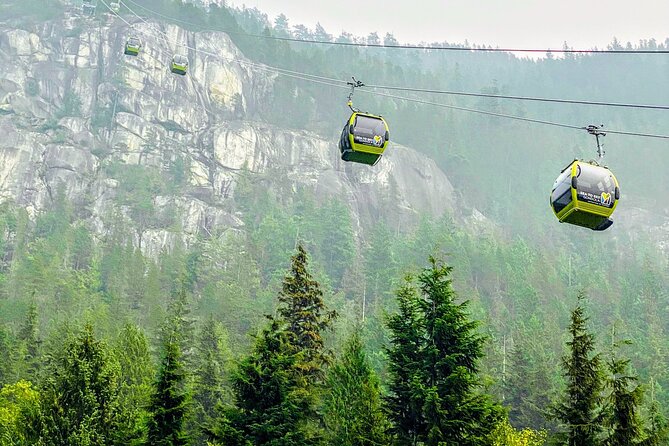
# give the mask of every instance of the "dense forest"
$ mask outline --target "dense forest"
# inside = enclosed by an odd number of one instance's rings
[[[648,221],[666,220],[669,210],[661,192],[669,189],[666,142],[611,134],[606,137],[607,161],[622,183],[621,224],[602,234],[557,224],[546,201],[552,180],[574,157],[594,158],[594,142],[587,134],[426,106],[371,94],[373,89],[361,89],[355,99],[368,110],[381,110],[391,125],[392,139],[433,159],[455,184],[461,213],[416,216],[411,225],[385,214],[359,231],[346,197],[334,195],[323,201],[306,187],[267,188],[268,183],[242,168],[227,206],[239,215],[245,229],[215,228],[189,245],[177,243],[153,257],[141,249],[142,229],[165,226],[179,232],[175,218],[155,205],[155,196],[180,196],[188,191],[187,167],[180,157],[167,166],[105,164],[101,169],[119,184],[115,202],[118,212],[106,217],[103,233],[67,197],[65,184],[53,191],[45,208],[33,213],[8,199],[0,205],[0,445],[318,445],[669,445],[669,326],[663,316],[669,306],[669,264],[666,251]],[[272,20],[256,9],[201,6],[169,0],[147,0],[125,6],[156,20],[171,21],[192,31],[225,30],[247,58],[276,67],[345,79],[354,76],[371,84],[638,103],[669,103],[667,59],[651,55],[586,54],[526,59],[503,53],[446,52],[312,45],[256,37],[274,36],[325,41],[397,44],[393,35],[333,36],[320,27],[291,26],[284,15]],[[346,92],[288,77],[275,78],[271,100],[239,120],[257,120],[337,139],[346,115]],[[600,124],[615,130],[669,134],[663,111],[563,106],[406,93],[412,98],[579,125]],[[29,27],[70,12],[72,6],[55,2],[0,0],[0,19]],[[69,96],[52,119],[81,115],[81,98]],[[111,124],[112,110],[99,108],[90,123],[101,135]],[[632,44],[613,42],[613,49],[667,49],[669,42],[644,41]],[[462,218],[467,211],[485,215],[479,227]]]

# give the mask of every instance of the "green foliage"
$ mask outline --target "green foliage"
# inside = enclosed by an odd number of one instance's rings
[[[290,340],[300,352],[302,361],[301,367],[305,375],[311,380],[320,381],[323,377],[324,368],[331,360],[329,352],[325,351],[322,333],[329,328],[336,315],[336,311],[327,311],[319,283],[314,280],[307,269],[307,255],[302,245],[298,245],[297,252],[291,259],[291,271],[284,279],[281,290],[278,296],[279,304],[277,319],[282,323],[286,324],[287,330],[291,337]]]
[[[36,438],[33,426],[39,424],[40,416],[40,393],[27,381],[21,380],[14,384],[7,384],[0,389],[0,445],[5,446],[21,446],[31,444],[35,444]]]
[[[629,446],[641,443],[643,428],[639,416],[639,408],[643,394],[640,386],[636,385],[637,377],[631,374],[629,369],[630,359],[621,358],[617,352],[621,344],[617,343],[607,362],[608,375],[605,384],[610,393],[605,401],[604,424],[608,431],[604,444],[608,446]]]
[[[81,108],[82,104],[81,98],[74,92],[71,90],[67,90],[64,95],[61,107],[56,115],[57,119],[65,117],[78,117],[82,116],[82,112]]]
[[[48,374],[43,385],[42,411],[44,416],[44,425],[41,435],[41,444],[50,445],[81,445],[104,444],[112,441],[118,428],[121,416],[118,404],[119,378],[120,372],[118,363],[105,343],[96,339],[91,325],[87,325],[76,337],[67,341],[62,351],[55,352],[50,362]]]
[[[153,392],[154,368],[146,338],[141,329],[135,325],[127,323],[122,329],[117,338],[114,350],[120,366],[119,404],[125,416],[119,423],[119,427],[116,436],[118,444],[129,445],[139,445],[144,443],[146,434],[145,427],[149,415],[148,410]]]
[[[250,355],[242,361],[232,379],[235,396],[237,401],[235,407],[225,410],[214,432],[214,437],[224,445],[255,446],[282,446],[313,445],[318,444],[320,434],[314,423],[317,418],[315,407],[315,393],[309,389],[308,380],[301,371],[302,353],[293,343],[291,334],[283,328],[278,320],[271,320],[258,337]]]
[[[209,317],[201,326],[197,342],[195,355],[193,392],[193,404],[190,427],[192,437],[200,436],[200,443],[204,442],[204,432],[211,430],[215,424],[217,414],[216,409],[224,404],[230,404],[232,397],[228,384],[228,373],[230,369],[231,355],[226,331],[220,323]]]
[[[343,354],[328,371],[324,401],[324,418],[328,444],[346,446],[370,446],[390,443],[390,437],[388,432],[390,424],[381,406],[380,384],[377,376],[371,367],[364,351],[362,341],[358,332],[354,333],[345,346]]]
[[[508,420],[504,420],[498,424],[490,435],[491,446],[542,446],[546,444],[547,436],[545,431],[537,431],[527,428],[519,431],[513,428]]]
[[[593,334],[588,330],[584,307],[585,295],[581,293],[578,297],[578,306],[572,311],[569,332],[570,340],[566,343],[569,348],[569,354],[563,358],[563,367],[567,385],[562,401],[556,408],[557,419],[565,425],[567,430],[567,439],[569,446],[591,445],[598,444],[599,438],[602,428],[600,413],[602,401],[601,392],[603,386],[600,355],[595,353],[594,338]]]
[[[490,397],[481,391],[482,381],[479,375],[479,362],[482,358],[485,339],[477,332],[478,322],[471,321],[466,311],[467,302],[457,304],[449,276],[452,268],[438,263],[434,258],[430,258],[431,267],[424,269],[418,279],[419,289],[408,279],[406,285],[398,294],[400,313],[391,318],[388,325],[392,333],[389,351],[390,397],[391,417],[395,423],[399,444],[415,444],[420,441],[428,445],[448,443],[464,445],[484,445],[488,435],[501,416],[502,410]]]

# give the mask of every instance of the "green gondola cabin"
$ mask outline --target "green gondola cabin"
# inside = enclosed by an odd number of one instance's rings
[[[133,36],[127,40],[125,45],[124,54],[133,56],[137,56],[141,49],[141,42],[139,38]]]
[[[383,117],[367,113],[357,112],[356,110],[350,117],[342,132],[339,144],[342,160],[371,165],[375,165],[383,154],[387,146],[389,139],[389,128],[387,123]]]
[[[609,218],[613,213],[620,197],[619,185],[613,173],[606,167],[600,166],[593,162],[575,160],[564,169],[555,181],[550,198],[551,206],[559,221],[600,231],[604,230],[611,226],[614,222]]]
[[[171,72],[177,74],[184,75],[187,73],[189,64],[188,60],[186,56],[177,54],[173,56],[171,63]]]

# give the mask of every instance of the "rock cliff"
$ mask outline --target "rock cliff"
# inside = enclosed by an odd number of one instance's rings
[[[435,163],[411,149],[391,143],[385,157],[374,167],[346,164],[339,159],[336,138],[327,139],[310,132],[279,127],[261,120],[262,103],[272,96],[276,75],[271,69],[249,62],[225,33],[208,32],[192,33],[173,25],[155,22],[126,23],[119,18],[95,19],[73,15],[26,29],[16,29],[5,23],[0,24],[0,57],[6,62],[0,76],[0,198],[14,200],[33,215],[46,207],[60,189],[99,233],[105,232],[107,218],[112,215],[130,218],[130,210],[118,201],[119,177],[112,175],[110,166],[129,168],[138,165],[165,171],[179,159],[186,183],[181,194],[152,196],[153,207],[174,213],[179,224],[146,226],[134,241],[152,256],[179,236],[187,242],[200,232],[212,233],[228,227],[241,228],[243,224],[233,204],[236,180],[243,169],[268,181],[269,186],[291,191],[300,185],[309,187],[319,200],[335,195],[350,205],[357,231],[383,217],[402,225],[411,225],[419,214],[438,216],[447,211],[458,213],[452,184]],[[175,52],[188,55],[190,66],[188,76],[170,74],[168,63]],[[136,34],[145,42],[139,57],[123,56],[123,46],[128,35]],[[337,130],[342,123],[332,123]]]

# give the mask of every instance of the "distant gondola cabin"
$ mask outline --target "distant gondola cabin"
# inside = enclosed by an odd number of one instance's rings
[[[125,45],[124,53],[127,55],[136,56],[139,54],[141,47],[141,42],[139,38],[133,36],[133,37],[128,38]]]
[[[171,72],[176,74],[185,75],[188,69],[188,64],[189,64],[188,60],[186,56],[177,54],[173,56],[171,63]]]
[[[620,197],[620,190],[617,180],[611,171],[606,167],[583,161],[575,160],[563,170],[554,183],[550,198],[551,206],[559,221],[600,231],[604,230],[611,226],[614,222],[609,218],[613,213]]]
[[[118,13],[120,10],[120,3],[118,2],[110,2],[109,5],[110,5],[110,9],[115,13]]]
[[[376,164],[383,154],[387,146],[389,139],[389,128],[387,123],[383,117],[367,113],[358,112],[356,111],[350,117],[343,129],[339,144],[342,160],[372,165]]]

